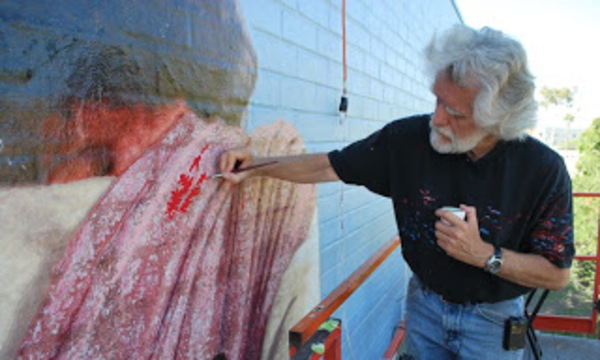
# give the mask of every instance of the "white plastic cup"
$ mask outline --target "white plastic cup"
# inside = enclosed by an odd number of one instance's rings
[[[445,206],[440,209],[443,210],[448,211],[459,218],[464,221],[466,216],[466,214],[462,209],[455,207],[447,206]],[[447,225],[451,225],[452,224],[442,218],[441,219],[442,222]]]

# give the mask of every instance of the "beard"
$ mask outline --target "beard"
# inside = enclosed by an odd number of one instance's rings
[[[432,120],[430,120],[430,143],[434,150],[440,153],[446,154],[451,153],[466,153],[474,148],[479,142],[485,138],[488,134],[485,130],[481,129],[476,130],[473,134],[463,138],[459,138],[447,128],[443,127],[438,127],[433,124]]]

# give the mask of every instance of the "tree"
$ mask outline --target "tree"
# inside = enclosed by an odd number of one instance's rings
[[[563,120],[565,121],[567,130],[566,134],[567,142],[570,138],[570,129],[571,125],[574,121],[575,117],[573,114],[574,96],[577,89],[571,88],[551,88],[544,86],[540,91],[543,100],[539,102],[545,109],[551,106],[559,108],[563,108],[564,112]],[[554,134],[553,132],[551,141],[554,142]]]
[[[573,189],[577,192],[600,192],[600,117],[594,120],[589,128],[582,133],[578,140],[578,149],[580,156],[576,164],[577,174],[573,180]],[[577,198],[574,204],[575,224],[575,242],[578,253],[583,255],[590,254],[595,254],[597,248],[598,224],[600,198]],[[589,289],[589,285],[593,283],[594,273],[594,264],[590,262],[576,262],[574,269],[575,280],[578,284]]]
[[[600,117],[593,120],[592,124],[580,135],[578,142],[578,149],[580,153],[580,156],[576,165],[578,172],[578,174],[573,181],[577,184],[578,191],[600,191]]]
[[[546,107],[550,105],[558,106],[563,105],[572,105],[574,100],[574,90],[569,88],[551,88],[544,86],[540,91],[541,96],[542,94],[543,100],[539,103],[543,106]]]

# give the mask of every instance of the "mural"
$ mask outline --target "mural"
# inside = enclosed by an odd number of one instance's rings
[[[257,130],[248,136],[240,128],[256,79],[256,57],[241,21],[236,1],[103,1],[5,1],[0,4],[0,183],[0,214],[4,265],[0,278],[3,282],[0,357],[47,358],[196,358],[259,359],[265,331],[281,278],[297,248],[308,236],[315,205],[315,186],[291,184],[270,179],[254,179],[238,187],[210,177],[217,172],[216,160],[225,149],[250,143],[257,154],[293,154],[303,152],[303,143],[295,129],[283,121]]]
[[[202,117],[217,114],[229,124],[239,124],[252,92],[256,76],[256,56],[239,17],[237,3],[233,1],[152,1],[65,1],[29,1],[3,1],[0,5],[2,24],[0,35],[1,60],[0,103],[2,114],[0,121],[3,148],[0,169],[2,183],[64,181],[60,174],[76,166],[94,175],[116,175],[147,146],[161,136],[169,126],[156,118],[164,108],[182,99],[189,108]],[[71,169],[70,179],[77,177]],[[138,150],[124,150],[133,147]]]

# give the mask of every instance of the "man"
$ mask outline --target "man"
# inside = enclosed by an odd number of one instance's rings
[[[247,149],[234,149],[221,156],[220,164],[227,180],[236,183],[250,176],[269,176],[297,182],[317,182],[341,180],[347,183],[362,185],[374,192],[392,198],[397,223],[403,246],[403,255],[413,272],[406,301],[407,353],[415,358],[430,359],[517,359],[523,357],[523,350],[505,350],[502,345],[505,322],[510,316],[523,316],[523,295],[532,288],[560,289],[568,283],[571,262],[574,255],[570,180],[562,159],[550,149],[525,133],[535,124],[534,81],[527,67],[525,51],[519,43],[497,31],[487,28],[477,31],[464,26],[456,26],[430,44],[425,51],[431,73],[435,78],[432,90],[437,100],[433,115],[420,115],[392,122],[368,137],[341,150],[328,153],[278,158],[276,164],[242,172],[231,173],[237,163],[241,168],[273,159],[253,159]],[[458,204],[466,214],[465,221],[440,207]]]

